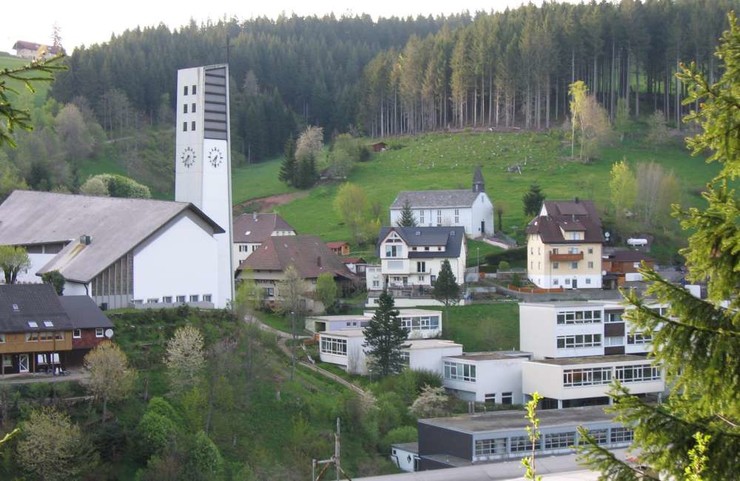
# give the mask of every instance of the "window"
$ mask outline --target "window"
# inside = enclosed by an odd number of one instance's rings
[[[177,297],[176,295],[176,302],[179,303],[185,303],[186,301],[186,296],[182,295],[178,295]]]
[[[274,288],[270,287],[266,287],[267,288],[264,288],[266,298],[267,297],[274,297]]]
[[[54,337],[54,333],[48,331],[44,331],[39,333],[39,337],[40,341],[44,342],[48,342],[53,340],[55,336]]]
[[[652,334],[636,333],[634,334],[628,334],[627,339],[627,344],[631,345],[640,344],[647,344],[652,342]]]
[[[385,256],[388,257],[393,257],[393,258],[402,256],[401,255],[401,246],[395,245],[386,244],[385,249]]]
[[[506,450],[507,438],[497,438],[495,439],[486,439],[476,440],[475,445],[475,456],[482,456],[496,454],[505,454]]]
[[[148,298],[146,302],[149,304],[154,304],[159,303],[159,298]]]
[[[189,302],[199,302],[199,295],[190,295],[189,298]]]
[[[442,224],[442,212],[441,210],[437,210],[437,226],[441,226]]]
[[[61,331],[57,331],[54,337],[57,340],[64,340],[64,333]]]
[[[615,368],[615,375],[616,379],[622,382],[641,382],[659,380],[661,379],[661,374],[659,369],[649,364],[639,364],[641,365],[623,366],[619,366]]]
[[[608,437],[607,429],[596,429],[594,430],[589,430],[588,432],[599,445],[607,443]]]
[[[591,269],[595,266],[594,265],[593,261],[588,261],[587,265],[589,269]]]
[[[451,361],[444,361],[444,379],[457,380],[468,382],[476,382],[476,366],[471,364],[459,363]]]
[[[551,433],[546,433],[544,436],[544,449],[556,449],[569,448],[575,445],[575,431],[569,431],[571,432]]]
[[[258,247],[257,245],[253,245],[252,248],[252,252],[255,252],[256,251]]]
[[[420,283],[424,283],[425,281],[425,276],[423,275],[419,275],[418,278],[418,282]]]
[[[610,367],[594,367],[596,368],[567,369],[563,371],[563,387],[573,387],[609,384],[611,381],[612,375],[612,371]]]
[[[601,347],[601,334],[580,334],[576,335],[557,336],[557,349],[570,348],[595,347]]]
[[[459,209],[454,209],[454,220],[455,224],[459,224]]]
[[[187,96],[188,94],[188,86],[184,86],[184,90],[183,95]]]
[[[380,286],[380,281],[378,280],[373,280],[372,283],[372,287],[375,288],[379,288]]]
[[[403,351],[400,353],[401,361],[403,365],[408,367],[410,364],[410,353],[407,351]]]
[[[623,346],[624,344],[624,337],[622,336],[612,336],[608,337],[604,337],[604,346],[608,347],[617,346]]]
[[[578,269],[578,262],[571,262],[571,268],[574,269]]]
[[[26,342],[36,342],[39,340],[39,336],[38,332],[31,332],[25,334],[25,338]]]
[[[5,334],[0,334],[0,343],[5,343],[6,341]]]
[[[506,405],[512,405],[513,403],[513,393],[511,392],[502,392],[502,397],[501,404]]]
[[[494,393],[486,393],[484,396],[484,402],[488,404],[495,404],[496,402],[496,394]]]
[[[28,321],[28,326],[32,328],[38,328],[38,323],[35,321]]]
[[[424,261],[421,261],[417,262],[417,267],[416,272],[421,273],[426,272],[426,266]]]
[[[559,279],[555,278],[553,280],[553,284],[554,286],[558,286],[559,284]]]
[[[187,132],[187,122],[183,122],[183,132]]]
[[[585,283],[588,284],[586,285],[591,284],[591,279],[589,278],[588,277],[585,281]]]
[[[330,354],[341,355],[347,356],[347,339],[342,339],[327,337],[321,337],[321,352]]]
[[[424,210],[420,210],[419,213],[419,222],[422,227],[425,221]]]
[[[191,123],[191,130],[196,130],[196,123],[197,122],[193,121]]]
[[[589,255],[590,254],[593,254],[593,248],[591,247],[589,247],[587,251]],[[194,112],[194,109],[193,110]]]
[[[557,324],[582,324],[601,323],[601,311],[597,310],[585,310],[583,311],[564,311],[558,312],[556,316],[557,320]]]
[[[196,113],[196,103],[192,103],[191,107],[191,111],[192,113]]]
[[[44,327],[45,327],[49,328],[54,326],[53,322],[48,320],[44,320],[46,321],[43,321]]]
[[[183,104],[183,113],[186,114],[188,113],[188,104]]]
[[[2,357],[2,366],[5,368],[9,368],[13,366],[12,359],[11,355],[5,354]]]
[[[100,338],[104,337],[104,329],[102,328],[96,328],[95,331],[95,336],[96,338]]]
[[[172,303],[173,298],[171,297],[173,296],[163,296],[162,301],[164,303]]]
[[[565,283],[566,285],[570,285],[571,284],[571,280],[572,279],[569,278],[565,279]]]
[[[212,295],[210,294],[204,294],[202,298],[204,302],[212,302]]]
[[[196,85],[193,85],[192,88],[192,95],[196,95]]]
[[[605,319],[605,323],[610,323],[623,322],[623,320],[621,316],[621,313],[607,313]]]
[[[553,265],[553,269],[558,269],[559,267],[559,262],[554,262]]]
[[[610,443],[616,443],[631,442],[633,439],[633,432],[631,429],[622,427],[612,427],[610,435]]]
[[[511,443],[510,452],[512,453],[527,452],[531,452],[533,448],[533,444],[528,436],[514,436],[510,438]],[[538,441],[534,448],[536,449],[540,449],[540,444]]]
[[[82,337],[81,334],[81,329],[74,329],[73,332],[73,339],[79,339]]]

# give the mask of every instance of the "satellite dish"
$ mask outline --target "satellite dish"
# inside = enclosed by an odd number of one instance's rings
[[[602,270],[602,276],[604,276],[608,273],[607,272],[606,270]]]
[[[604,237],[608,240],[610,238],[610,234],[608,231],[604,233]]]
[[[113,329],[108,328],[108,329],[105,330],[104,334],[106,338],[110,339],[112,338],[114,333]]]

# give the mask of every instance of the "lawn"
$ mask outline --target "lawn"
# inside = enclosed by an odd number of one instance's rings
[[[604,150],[603,159],[587,164],[567,159],[569,148],[557,133],[507,133],[479,132],[429,134],[388,140],[390,150],[374,154],[371,161],[357,164],[348,180],[363,187],[371,203],[377,203],[383,224],[388,223],[388,208],[400,190],[459,189],[470,188],[474,168],[480,164],[486,183],[486,190],[496,206],[503,208],[503,231],[522,240],[524,227],[529,220],[522,212],[522,197],[532,184],[539,184],[547,199],[592,199],[602,211],[609,208],[609,177],[612,164],[624,158],[631,166],[639,162],[655,162],[674,172],[681,182],[682,197],[675,201],[691,205],[699,201],[696,193],[715,174],[716,166],[706,164],[703,159],[692,157],[679,142],[657,151],[635,142],[626,142]],[[323,184],[312,189],[308,196],[279,207],[278,212],[300,233],[320,235],[324,240],[350,240],[350,233],[335,214],[332,204],[338,188],[338,184]],[[235,199],[257,197],[290,190],[276,180],[280,161],[274,161],[238,169],[234,173]],[[521,173],[508,171],[514,165],[521,166]]]
[[[462,344],[465,352],[474,352],[519,349],[519,311],[518,304],[514,302],[501,302],[488,304],[477,304],[466,306],[456,306],[448,309],[448,315],[444,316],[443,327],[443,338],[450,339]]]

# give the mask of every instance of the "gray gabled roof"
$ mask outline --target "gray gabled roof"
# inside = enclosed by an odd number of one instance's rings
[[[399,193],[389,209],[394,210],[401,210],[407,202],[412,209],[427,208],[470,208],[481,193],[470,190],[431,190],[429,191],[403,191]]]
[[[113,324],[91,297],[84,295],[76,296],[60,296],[59,301],[72,322],[73,327],[77,329],[108,328],[114,328]]]
[[[391,232],[396,232],[404,241],[410,247],[422,247],[445,246],[445,252],[435,251],[409,251],[409,258],[455,258],[459,257],[465,238],[465,231],[463,227],[439,226],[441,227],[382,227],[379,236],[378,248]]]
[[[66,279],[77,282],[87,283],[107,267],[147,239],[172,220],[183,215],[192,215],[210,228],[213,233],[224,233],[223,229],[196,207],[189,203],[143,199],[99,197],[27,191],[15,191],[0,206],[0,245],[35,245],[59,242],[67,244],[65,248],[38,272],[58,270]],[[79,241],[82,235],[90,236],[91,242],[87,246]]]
[[[0,285],[0,332],[7,333],[40,330],[48,331],[69,330],[73,328],[70,319],[62,306],[56,293],[52,286],[48,284],[14,284],[12,285]],[[35,323],[35,327],[29,324],[29,322]]]

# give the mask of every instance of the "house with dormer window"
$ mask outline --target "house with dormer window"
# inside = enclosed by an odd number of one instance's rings
[[[600,289],[602,285],[602,254],[603,236],[600,218],[593,203],[577,199],[573,201],[545,201],[538,216],[529,223],[526,230],[527,238],[527,270],[529,280],[541,288],[590,289]]]
[[[374,307],[378,297],[383,290],[388,290],[393,296],[397,306],[430,305],[439,304],[430,297],[432,289],[444,261],[449,261],[453,273],[458,283],[462,285],[464,279],[467,248],[464,227],[383,227],[379,235],[378,254],[381,262],[379,266],[368,266],[366,273],[366,282],[368,293],[368,307]]]

